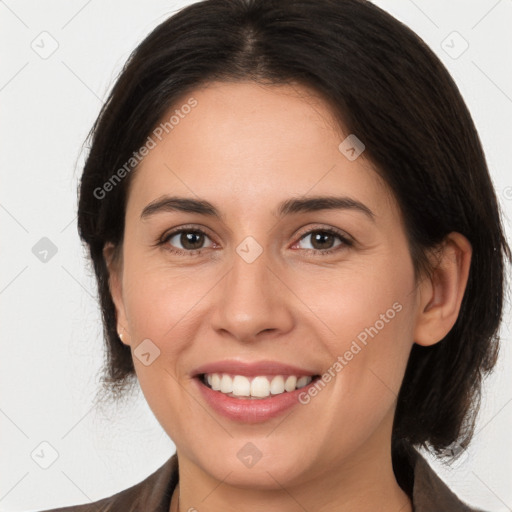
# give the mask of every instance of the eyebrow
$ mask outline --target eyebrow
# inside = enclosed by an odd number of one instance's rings
[[[280,203],[275,211],[271,212],[279,218],[293,214],[313,212],[324,210],[349,210],[361,212],[375,223],[375,214],[364,204],[352,198],[345,196],[315,196],[306,198],[291,198]],[[148,204],[143,210],[140,216],[141,220],[145,219],[157,213],[178,211],[198,214],[203,215],[221,220],[225,219],[223,214],[212,204],[209,201],[175,196],[163,196]]]

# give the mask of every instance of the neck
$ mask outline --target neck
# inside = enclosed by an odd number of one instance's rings
[[[262,510],[269,512],[295,512],[300,509],[321,512],[346,512],[350,511],[367,512],[378,510],[385,512],[413,512],[410,499],[397,483],[392,467],[391,452],[391,430],[387,429],[386,435],[378,434],[364,443],[364,447],[334,466],[330,465],[320,472],[314,471],[315,477],[301,482],[288,482],[283,485],[276,481],[272,490],[264,490],[232,485],[228,484],[228,470],[224,480],[217,480],[188,458],[178,451],[180,477],[171,502],[170,512],[200,511],[217,512],[258,512]]]

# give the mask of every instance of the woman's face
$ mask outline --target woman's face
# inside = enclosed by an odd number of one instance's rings
[[[302,87],[267,87],[249,83],[212,83],[184,97],[164,121],[178,108],[180,121],[152,136],[156,143],[135,172],[128,197],[122,263],[113,285],[119,328],[130,347],[141,388],[159,422],[177,446],[178,455],[219,480],[260,488],[291,485],[359,464],[367,457],[388,453],[395,403],[413,341],[418,302],[412,262],[399,210],[388,188],[349,140],[336,129],[328,107]],[[206,372],[236,376],[236,392],[273,393],[267,398],[240,398],[206,388],[196,374]],[[189,211],[165,200],[170,197],[210,203],[203,211]],[[282,391],[283,382],[293,389],[293,376],[325,376],[295,391]],[[231,379],[211,380],[228,392]],[[322,204],[309,202],[311,198],[338,198]],[[180,109],[192,96],[198,103],[192,108]],[[239,364],[263,362],[276,363],[242,368]],[[201,368],[217,362],[216,368]]]

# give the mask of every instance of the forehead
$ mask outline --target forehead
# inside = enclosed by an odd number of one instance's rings
[[[221,83],[215,82],[192,91],[178,100],[162,119],[160,139],[153,135],[154,146],[135,171],[130,188],[130,195],[140,209],[160,195],[169,193],[207,198],[221,210],[230,206],[246,211],[266,205],[277,203],[294,196],[333,194],[357,195],[358,200],[373,203],[388,195],[385,185],[364,155],[351,162],[338,148],[347,135],[337,123],[328,105],[308,89],[295,85],[265,86],[251,82]],[[192,98],[196,105],[192,108],[183,108]],[[173,124],[168,123],[174,113]]]

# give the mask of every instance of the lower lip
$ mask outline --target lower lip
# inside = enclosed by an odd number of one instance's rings
[[[248,423],[257,423],[265,421],[278,416],[294,406],[300,404],[299,399],[300,394],[308,391],[308,388],[316,383],[317,378],[307,385],[293,391],[284,393],[266,398],[254,399],[235,398],[214,390],[205,385],[198,376],[194,379],[199,387],[201,393],[211,408],[220,414],[232,420]]]

